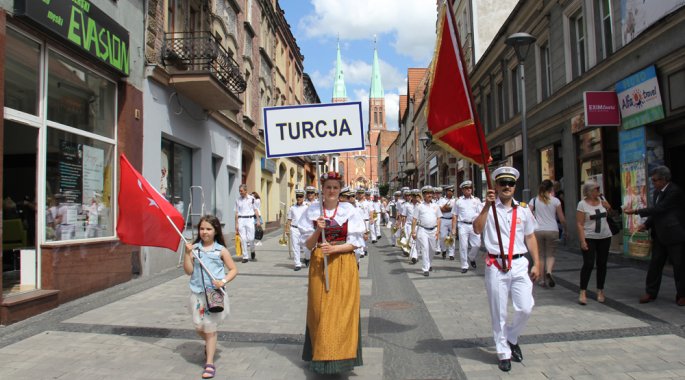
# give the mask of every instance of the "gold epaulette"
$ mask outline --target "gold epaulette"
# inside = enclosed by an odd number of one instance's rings
[[[527,203],[523,202],[519,202],[519,206],[526,208],[527,208]]]

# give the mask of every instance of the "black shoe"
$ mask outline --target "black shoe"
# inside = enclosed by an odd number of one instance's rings
[[[294,269],[294,271],[300,271],[301,269],[301,267],[300,266],[296,266]]]
[[[551,274],[552,273],[547,273],[545,277],[546,277],[546,281],[549,287],[551,288],[555,287],[555,282]]]
[[[511,343],[512,342],[508,342],[509,345],[511,350],[511,360],[515,361],[516,362],[521,362],[523,359],[522,353],[519,345],[517,343],[516,345]]]
[[[468,272],[468,269],[466,268],[462,269],[461,268],[461,273],[464,274]]]
[[[471,260],[470,262],[470,266],[474,269],[476,269],[477,268],[477,264],[475,260]]]
[[[454,256],[450,256],[449,259],[453,261],[455,260]]]
[[[249,260],[247,258],[243,258],[242,261],[242,263],[247,263]]]
[[[427,277],[429,276],[429,272],[428,271],[424,271],[423,274],[426,278]]]
[[[256,254],[253,250],[250,255],[252,260],[255,260],[256,256]]]
[[[498,367],[501,371],[508,372],[511,370],[511,360],[509,359],[504,359],[499,361]]]
[[[309,265],[310,260],[309,259],[305,259],[303,260],[304,262],[305,267],[308,267]]]
[[[446,252],[444,251],[443,250],[442,255],[443,260],[447,259],[446,258]]]
[[[429,268],[429,271],[433,271],[433,269],[431,265]]]
[[[376,244],[377,241],[376,240],[372,240],[372,244]]]
[[[411,260],[411,264],[415,264],[417,263],[417,259],[416,258],[412,258]]]

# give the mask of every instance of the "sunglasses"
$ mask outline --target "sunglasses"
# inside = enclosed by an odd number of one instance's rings
[[[497,184],[502,187],[515,187],[516,183],[515,181],[509,180],[501,180],[503,181],[498,181]]]
[[[305,196],[301,194],[299,194],[295,196],[297,197],[295,198],[302,198]]]

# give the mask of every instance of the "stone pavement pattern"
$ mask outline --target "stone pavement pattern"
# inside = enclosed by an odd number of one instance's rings
[[[412,265],[383,239],[369,248],[370,257],[361,260],[362,330],[364,365],[341,379],[452,379],[456,378],[601,379],[685,378],[685,332],[685,309],[675,306],[673,278],[665,276],[658,301],[639,306],[645,275],[645,263],[612,257],[606,284],[607,302],[599,305],[591,296],[587,306],[577,305],[578,277],[582,258],[571,250],[559,252],[556,268],[557,288],[535,287],[536,307],[520,342],[524,356],[524,363],[514,363],[510,374],[497,369],[483,282],[482,257],[478,269],[461,275],[458,262],[435,258],[430,278],[422,275],[419,265]],[[202,341],[195,335],[186,309],[188,278],[178,269],[148,278],[138,279],[64,305],[52,311],[11,326],[0,327],[0,379],[177,379],[200,378],[203,362]],[[254,263],[237,263],[240,275],[230,284],[231,314],[220,329],[217,363],[217,379],[316,379],[300,358],[305,324],[307,269],[295,272],[285,250],[278,246],[278,232],[267,235]]]

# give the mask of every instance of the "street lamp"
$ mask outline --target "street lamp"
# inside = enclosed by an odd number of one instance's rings
[[[530,199],[530,192],[528,170],[528,147],[526,119],[525,75],[524,63],[529,51],[530,47],[537,39],[530,34],[519,32],[511,35],[505,41],[506,45],[512,47],[515,51],[519,64],[520,81],[521,117],[522,139],[523,161],[523,201]]]
[[[419,140],[423,144],[421,144],[423,148],[424,170],[424,186],[428,185],[428,181],[427,154],[427,148],[431,141],[431,137],[427,136],[429,135],[425,135],[421,137],[420,136]]]

